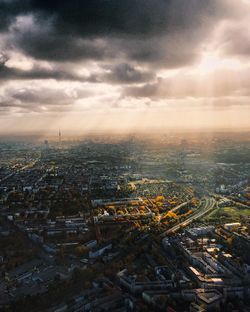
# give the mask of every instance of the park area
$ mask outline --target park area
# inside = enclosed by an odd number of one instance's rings
[[[250,217],[250,208],[245,208],[230,206],[226,207],[222,207],[215,210],[209,215],[206,218],[207,221],[214,222],[229,222],[233,221],[234,222],[239,221],[243,218],[246,217]]]

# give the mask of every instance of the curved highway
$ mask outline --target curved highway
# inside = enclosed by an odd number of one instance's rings
[[[186,226],[193,222],[193,221],[198,219],[202,217],[213,210],[216,206],[216,202],[217,203],[215,199],[211,197],[204,197],[201,202],[199,207],[197,209],[190,217],[183,221],[175,225],[171,228],[161,234],[161,236],[164,236],[171,232],[176,232],[181,228]]]

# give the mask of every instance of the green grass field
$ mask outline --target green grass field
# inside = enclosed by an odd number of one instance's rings
[[[248,209],[249,208],[230,207],[220,207],[222,208],[218,208],[210,214],[204,219],[207,221],[217,221],[221,220],[226,221],[237,221],[241,219],[241,217],[245,217],[250,216],[250,208]]]

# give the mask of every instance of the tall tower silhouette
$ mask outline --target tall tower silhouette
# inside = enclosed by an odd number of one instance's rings
[[[59,128],[59,143],[61,146],[61,130]]]

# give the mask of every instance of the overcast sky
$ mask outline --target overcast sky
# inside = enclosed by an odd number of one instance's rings
[[[9,133],[56,133],[60,127],[64,133],[82,134],[90,131],[118,131],[185,129],[217,129],[222,128],[233,129],[250,128],[250,0],[43,0],[0,0],[0,134]]]

